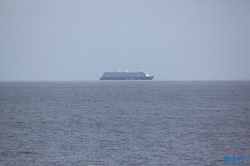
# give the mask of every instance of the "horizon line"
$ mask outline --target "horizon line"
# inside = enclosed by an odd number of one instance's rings
[[[201,81],[250,81],[250,79],[210,79],[212,80],[204,79],[198,79],[190,80],[192,79],[182,80],[175,79],[171,80],[102,80],[96,79],[98,80],[0,80],[0,82],[90,82],[94,81],[107,82],[138,82],[143,81],[148,82],[165,81],[178,81],[182,82],[195,81],[193,82],[198,81],[196,82]]]

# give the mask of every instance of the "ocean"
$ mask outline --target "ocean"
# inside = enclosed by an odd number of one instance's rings
[[[246,166],[250,164],[250,81],[89,81],[81,82],[0,82],[0,166],[111,166],[163,166],[167,165],[180,166],[214,166],[235,165]],[[244,160],[225,161],[225,156],[242,156]]]

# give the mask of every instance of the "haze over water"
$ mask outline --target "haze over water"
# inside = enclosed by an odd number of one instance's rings
[[[249,155],[250,151],[250,81],[187,82],[144,81],[98,81],[94,82],[0,82],[0,166],[18,165],[22,166],[29,165],[40,166],[45,165],[114,166],[125,165],[129,166],[136,165],[146,166],[157,165],[193,166],[212,165],[250,165]],[[224,162],[224,155],[246,155],[246,160],[241,163],[232,163]]]
[[[156,0],[90,0],[0,0],[0,166],[16,165],[25,166],[61,165],[86,166],[136,166],[166,165],[183,166],[234,165],[249,166],[250,142],[250,82],[241,80],[250,80],[250,0]],[[134,72],[142,70],[155,77],[153,81],[97,81],[106,70],[117,68]],[[245,162],[224,162],[224,156],[245,156]],[[158,80],[176,80],[174,81],[156,81]]]

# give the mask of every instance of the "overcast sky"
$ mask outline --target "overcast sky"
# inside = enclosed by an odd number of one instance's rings
[[[98,80],[103,72],[117,67],[122,70],[135,71],[142,69],[155,76],[155,80],[250,80],[250,0],[112,0],[4,0],[0,0],[0,80]]]

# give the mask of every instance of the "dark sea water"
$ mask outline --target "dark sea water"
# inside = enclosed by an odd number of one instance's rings
[[[150,166],[164,165],[185,166],[250,165],[250,82],[246,81],[193,82],[141,81],[98,81],[94,82],[0,82],[0,166],[45,166],[49,165],[60,166]],[[224,155],[243,155],[247,158],[242,162],[224,162]]]

